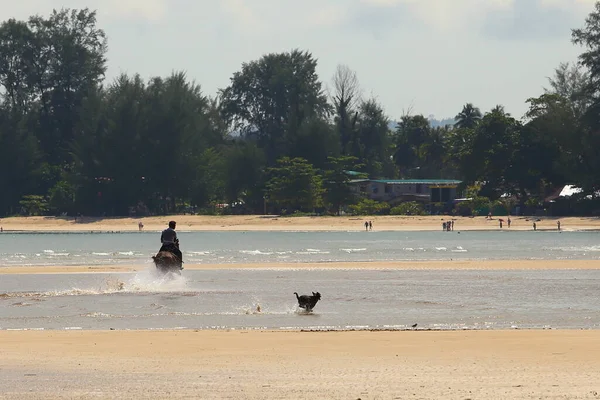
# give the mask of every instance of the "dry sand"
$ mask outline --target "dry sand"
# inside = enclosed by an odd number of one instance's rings
[[[600,393],[600,331],[513,331],[296,332],[248,331],[80,331],[63,332],[23,331],[0,332],[0,399],[110,398],[129,399],[152,398],[249,399],[599,399]]]
[[[278,263],[256,264],[252,263],[242,264],[238,263],[232,264],[185,264],[184,275],[186,270],[207,270],[212,269],[216,270],[237,269],[376,269],[421,270],[555,270],[584,269],[589,270],[600,269],[600,260],[452,260],[450,261],[412,261],[356,262]],[[152,265],[96,265],[94,266],[7,266],[0,268],[0,276],[4,274],[46,274],[69,273],[113,273],[141,271],[152,267]]]
[[[177,229],[181,231],[341,231],[364,230],[364,221],[372,221],[374,230],[406,231],[411,230],[442,230],[442,221],[455,220],[455,230],[500,230],[498,218],[508,220],[506,216],[495,217],[491,220],[481,217],[419,216],[395,216],[327,217],[286,217],[250,215],[238,216],[175,215],[169,216],[138,218],[89,218],[51,217],[17,217],[0,219],[0,226],[6,231],[138,231],[138,223],[142,221],[145,231],[156,231],[164,229],[170,220],[177,220]],[[537,220],[537,230],[557,230],[557,221],[560,221],[562,230],[591,230],[600,229],[600,219],[595,217],[570,217],[566,218],[534,217],[511,217],[512,223],[509,229],[505,223],[503,229],[520,230],[532,230],[532,223]]]

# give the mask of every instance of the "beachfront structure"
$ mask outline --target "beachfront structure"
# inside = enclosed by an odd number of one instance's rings
[[[419,201],[425,203],[445,203],[453,201],[457,196],[457,188],[461,181],[457,180],[431,179],[403,179],[399,180],[377,179],[356,179],[350,181],[352,189],[356,195],[378,201],[385,201],[389,202],[402,201]]]

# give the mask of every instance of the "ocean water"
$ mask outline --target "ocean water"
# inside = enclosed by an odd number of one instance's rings
[[[55,265],[138,264],[146,267],[138,273],[39,274],[0,275],[0,329],[262,329],[410,329],[416,323],[418,329],[483,329],[536,328],[598,329],[600,325],[600,304],[597,300],[600,270],[396,270],[383,268],[368,270],[331,270],[302,267],[302,262],[412,260],[499,259],[596,259],[600,257],[599,232],[321,232],[184,232],[180,234],[186,261],[190,263],[265,263],[264,269],[186,270],[179,277],[159,277],[148,259],[157,249],[157,233],[99,234],[0,234],[0,268],[9,265]],[[308,294],[313,291],[321,292],[322,298],[311,314],[299,310],[293,292]],[[269,268],[269,262],[299,262],[295,269]]]
[[[600,259],[600,232],[507,231],[403,232],[221,232],[179,232],[181,247],[187,263],[223,264],[288,262],[292,263],[313,262],[330,262],[475,259]],[[160,247],[160,232],[136,232],[128,233],[0,233],[0,266],[20,265],[24,266],[65,265],[144,264],[152,262],[150,258]]]

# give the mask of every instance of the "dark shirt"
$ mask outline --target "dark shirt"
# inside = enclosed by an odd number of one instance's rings
[[[174,229],[170,228],[164,229],[161,235],[161,243],[164,244],[174,243],[177,239],[177,235]]]

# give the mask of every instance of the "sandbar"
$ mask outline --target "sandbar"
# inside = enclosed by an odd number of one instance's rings
[[[170,220],[175,220],[179,231],[365,231],[364,221],[372,221],[374,231],[409,231],[442,230],[443,221],[455,220],[454,231],[485,230],[525,230],[532,231],[534,221],[538,231],[558,231],[557,221],[560,221],[562,231],[585,230],[600,230],[600,218],[596,217],[511,217],[511,227],[507,227],[508,216],[495,216],[490,220],[484,217],[420,216],[314,216],[286,217],[263,215],[217,216],[198,215],[164,216],[136,218],[121,217],[109,218],[85,217],[13,217],[0,219],[0,227],[7,233],[12,231],[27,232],[130,232],[139,231],[138,223],[142,222],[144,231],[159,231],[165,228]],[[499,226],[499,218],[504,220],[503,228]]]
[[[425,261],[382,261],[360,262],[312,262],[290,263],[241,263],[219,264],[185,264],[184,271],[209,270],[252,269],[262,270],[266,269],[281,270],[299,269],[306,270],[314,269],[365,270],[380,270],[385,269],[408,270],[595,270],[600,269],[600,260],[445,260]],[[0,275],[7,274],[40,274],[83,273],[128,273],[137,272],[154,268],[153,264],[149,265],[127,265],[88,265],[80,266],[76,265],[32,266],[6,266],[0,267]]]

